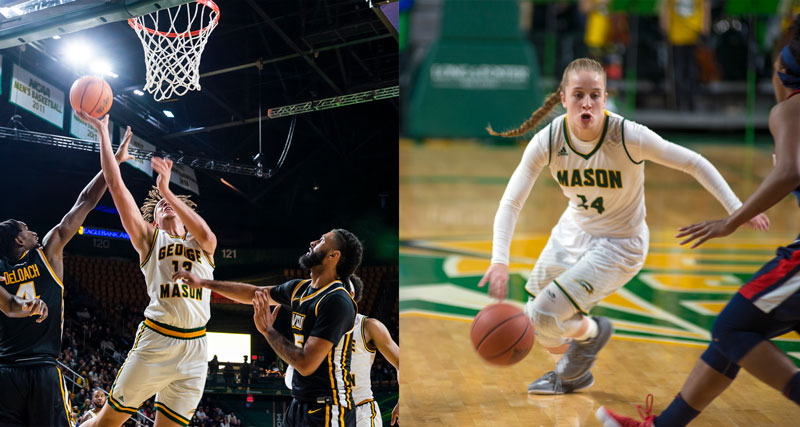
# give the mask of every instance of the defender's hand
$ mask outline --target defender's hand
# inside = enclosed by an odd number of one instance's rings
[[[203,288],[204,279],[203,279],[192,273],[186,270],[181,269],[173,275],[172,280],[176,281],[180,280],[191,288],[194,289],[198,289]]]
[[[165,159],[158,157],[153,157],[151,160],[151,164],[154,171],[158,173],[157,182],[157,186],[162,195],[163,195],[169,191],[169,185],[171,174],[171,170],[173,163],[173,161],[169,159]]]
[[[132,136],[132,134],[130,126],[127,126],[125,134],[122,141],[115,154],[116,161],[120,164],[135,158],[129,154],[128,149]]]
[[[737,228],[729,225],[725,219],[720,220],[706,221],[688,226],[679,228],[680,233],[675,236],[677,238],[689,236],[678,244],[683,245],[690,242],[695,241],[691,248],[695,248],[712,238],[723,237],[732,233]]]
[[[34,316],[38,315],[39,317],[35,322],[40,323],[48,317],[48,309],[46,304],[41,300],[37,298],[33,300],[22,303],[22,310],[29,312],[29,316]]]

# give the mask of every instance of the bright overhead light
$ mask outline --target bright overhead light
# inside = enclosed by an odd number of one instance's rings
[[[61,39],[62,38],[58,35],[54,35],[52,38],[52,39],[57,40]]]
[[[74,41],[66,45],[64,52],[67,61],[76,66],[84,66],[90,59],[94,50],[86,43],[78,41]]]
[[[103,60],[97,60],[92,63],[91,67],[91,71],[97,74],[104,76],[109,76],[115,78],[119,76],[111,70],[111,65],[107,62]]]
[[[163,110],[163,113],[166,117],[170,118],[174,118],[174,114],[169,110]]]
[[[136,89],[132,92],[136,95],[139,96],[143,96],[144,94],[144,92],[138,89]]]

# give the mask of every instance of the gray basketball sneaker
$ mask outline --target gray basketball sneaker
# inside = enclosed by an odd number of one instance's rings
[[[594,381],[591,372],[587,372],[584,376],[576,380],[570,381],[564,380],[553,371],[550,371],[540,378],[531,383],[528,388],[528,394],[534,394],[555,395],[576,392],[588,388],[593,385]]]
[[[602,317],[593,317],[598,326],[598,332],[597,336],[591,339],[583,341],[572,341],[567,351],[558,362],[555,372],[564,379],[571,380],[582,378],[591,368],[599,351],[607,344],[613,333],[613,326],[608,318]]]

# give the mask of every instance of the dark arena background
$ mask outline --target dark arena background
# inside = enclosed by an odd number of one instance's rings
[[[73,113],[67,98],[72,81],[85,74],[103,74],[115,93],[110,113],[112,142],[116,147],[127,124],[134,130],[134,147],[159,153],[183,165],[182,182],[170,184],[177,194],[190,194],[218,239],[215,278],[272,286],[303,275],[296,261],[319,236],[333,228],[347,228],[364,241],[364,259],[357,273],[365,282],[365,293],[358,312],[381,320],[398,341],[398,43],[396,3],[358,0],[312,1],[219,0],[221,21],[209,38],[200,62],[201,89],[159,103],[141,90],[145,80],[143,47],[126,20],[136,6],[140,14],[187,1],[118,1],[114,2],[0,1],[0,41],[2,64],[0,87],[0,168],[3,185],[0,220],[11,218],[23,221],[42,238],[69,211],[81,190],[101,168],[94,135]],[[108,390],[131,345],[148,300],[136,253],[124,234],[111,197],[106,194],[64,251],[65,304],[63,342],[60,361],[76,416],[85,413],[93,387]],[[208,332],[244,335],[219,337],[238,340],[210,346],[208,359],[224,348],[238,350],[210,368],[205,393],[191,425],[278,426],[291,397],[283,378],[285,366],[254,327],[252,306],[238,304],[214,294]],[[399,394],[395,370],[378,354],[372,373],[372,386],[386,422]],[[123,179],[139,205],[156,179],[145,167],[122,166]],[[127,425],[151,425],[154,414],[151,398]]]

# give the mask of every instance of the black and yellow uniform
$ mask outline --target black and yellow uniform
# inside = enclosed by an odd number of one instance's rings
[[[287,411],[285,422],[285,426],[355,426],[355,414],[352,393],[353,378],[350,367],[353,344],[353,329],[357,310],[355,302],[339,280],[334,281],[318,289],[311,288],[311,280],[294,280],[272,288],[269,296],[279,304],[291,307],[291,326],[295,345],[302,347],[311,336],[327,340],[335,344],[315,372],[307,376],[295,372],[292,379],[292,395],[294,399]]]
[[[47,304],[49,316],[41,323],[36,323],[36,317],[12,318],[0,315],[0,426],[71,426],[70,406],[66,396],[64,382],[56,363],[61,348],[63,324],[63,285],[50,266],[42,249],[36,248],[25,253],[16,265],[3,272],[5,283],[0,282],[7,292],[25,299],[39,298]]]

